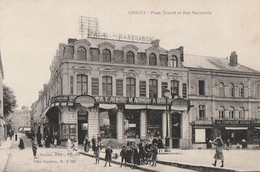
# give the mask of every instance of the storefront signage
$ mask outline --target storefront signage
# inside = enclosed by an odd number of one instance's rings
[[[215,124],[251,124],[251,120],[215,120]]]
[[[199,121],[194,121],[194,124],[200,124],[211,125],[212,123],[212,121],[210,120],[197,120]]]

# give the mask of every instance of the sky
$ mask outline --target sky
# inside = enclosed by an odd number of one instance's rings
[[[13,89],[18,102],[18,109],[22,106],[29,106],[38,99],[38,92],[43,88],[43,84],[48,83],[50,76],[50,72],[49,68],[60,43],[67,43],[68,38],[80,38],[79,29],[79,16],[97,17],[100,24],[100,30],[106,32],[113,34],[129,34],[145,36],[153,36],[157,39],[160,39],[160,46],[170,50],[184,45],[184,53],[189,54],[211,56],[224,58],[229,57],[232,51],[236,51],[238,55],[238,63],[260,71],[260,62],[259,58],[260,50],[260,1],[256,0],[245,1],[243,0],[213,0],[209,1],[203,0],[177,0],[156,0],[86,0],[65,0],[61,1],[57,0],[0,0],[0,48],[4,72],[4,83]],[[204,12],[204,14],[194,14],[198,12]],[[169,13],[165,15],[164,11]]]

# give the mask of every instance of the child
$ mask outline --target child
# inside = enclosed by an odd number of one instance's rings
[[[72,147],[71,142],[70,138],[68,138],[67,145],[68,154],[69,153],[71,153],[71,145]]]
[[[127,154],[127,151],[125,146],[123,146],[121,152],[120,151],[121,161],[121,166],[120,166],[121,168],[124,160],[125,168],[126,166],[126,160],[127,156],[126,158]]]
[[[96,142],[94,146],[94,152],[96,160],[96,163],[94,164],[99,164],[99,162],[100,150],[102,149],[101,145]]]
[[[158,152],[157,143],[154,143],[152,151],[153,152],[152,157],[152,162],[153,162],[152,166],[156,166],[157,156]]]
[[[112,156],[111,158],[113,151],[110,146],[109,143],[105,151],[105,160],[106,162],[104,166],[105,168],[108,161],[110,168],[111,166],[111,162]]]
[[[78,145],[77,138],[74,139],[73,147],[73,151],[77,151]]]
[[[55,137],[54,141],[54,145],[56,148],[57,144],[57,139]]]

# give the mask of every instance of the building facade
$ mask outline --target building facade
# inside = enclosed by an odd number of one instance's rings
[[[21,132],[30,131],[31,127],[31,110],[27,107],[22,105],[21,110],[15,110],[12,114],[11,113],[9,118],[10,118],[12,126],[12,130],[16,133]]]
[[[176,49],[166,50],[159,45],[159,39],[151,42],[138,42],[89,37],[81,40],[69,39],[67,44],[60,44],[56,55],[50,68],[51,76],[49,83],[45,85],[37,101],[33,104],[33,111],[40,124],[43,135],[48,135],[52,138],[56,136],[61,143],[69,138],[76,138],[81,144],[86,134],[90,137],[98,134],[104,139],[114,139],[120,142],[128,140],[134,140],[160,138],[164,139],[169,136],[170,148],[179,148],[206,147],[208,141],[212,140],[220,131],[225,139],[230,138],[245,137],[249,141],[252,136],[245,131],[257,130],[258,108],[260,104],[258,82],[260,82],[260,73],[238,64],[236,52],[231,53],[230,60],[218,58],[184,55],[182,46]],[[171,95],[169,99],[163,96],[164,90],[170,90]],[[230,97],[230,90],[232,90],[232,97]]]

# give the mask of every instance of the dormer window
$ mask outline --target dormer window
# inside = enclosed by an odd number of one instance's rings
[[[126,55],[127,60],[127,64],[134,64],[135,63],[134,54],[132,51],[128,51]]]
[[[111,53],[108,49],[104,49],[102,53],[103,58],[103,62],[111,62]]]
[[[170,67],[178,67],[178,60],[176,56],[174,54],[170,59]]]
[[[87,60],[86,51],[87,50],[83,47],[79,47],[77,50],[77,58],[80,60]]]
[[[157,61],[156,56],[154,53],[151,53],[149,56],[149,65],[157,65]]]

